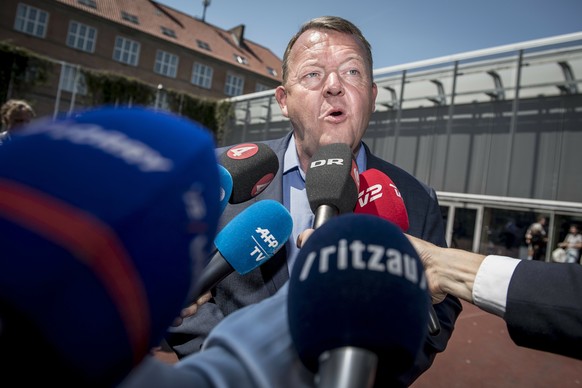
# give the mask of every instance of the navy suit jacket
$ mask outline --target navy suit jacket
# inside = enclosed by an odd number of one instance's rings
[[[167,340],[179,357],[198,351],[209,331],[225,316],[243,307],[260,301],[274,294],[290,278],[286,261],[286,249],[283,247],[270,259],[255,270],[243,275],[234,272],[220,282],[213,291],[213,303],[207,303],[201,307],[195,315],[186,319],[181,326],[171,329]],[[446,246],[443,222],[435,191],[402,169],[371,154],[368,147],[364,145],[367,158],[367,168],[375,168],[389,176],[398,188],[404,200],[409,218],[409,226],[408,233],[441,246]],[[402,377],[403,386],[409,385],[423,372],[430,367],[436,354],[444,350],[452,333],[455,322],[463,307],[456,297],[447,296],[446,300],[434,306],[442,329],[439,334],[434,336],[428,335],[422,353],[418,357],[415,365],[408,375]],[[277,154],[279,161],[279,170],[274,179],[265,190],[251,200],[237,204],[228,204],[221,217],[219,229],[225,225],[245,208],[258,201],[266,199],[273,199],[283,203],[283,159],[291,136],[290,132],[285,137],[275,140],[263,141]],[[217,149],[217,155],[221,154],[231,146]]]
[[[517,345],[558,354],[582,360],[582,266],[576,263],[569,264],[561,263],[550,263],[522,260],[515,269],[509,285],[506,308],[505,318],[510,336]]]

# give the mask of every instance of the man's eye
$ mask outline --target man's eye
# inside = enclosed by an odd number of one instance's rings
[[[359,75],[360,73],[361,72],[357,69],[352,69],[348,71],[348,74],[351,75]]]

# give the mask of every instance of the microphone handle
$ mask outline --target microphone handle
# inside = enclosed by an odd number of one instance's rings
[[[318,207],[314,216],[313,229],[316,229],[322,225],[327,221],[333,217],[338,215],[339,211],[336,207],[329,205],[322,204]]]
[[[215,286],[231,273],[234,272],[234,268],[230,265],[218,250],[217,250],[208,264],[204,269],[196,283],[188,299],[191,304],[196,302],[196,300]]]
[[[374,385],[378,360],[378,356],[374,353],[366,349],[348,346],[335,349],[324,352],[319,358],[319,369],[316,381],[318,388],[370,388]]]
[[[441,329],[439,321],[433,306],[432,303],[429,308],[429,317],[428,328],[430,335],[434,336],[439,334]]]

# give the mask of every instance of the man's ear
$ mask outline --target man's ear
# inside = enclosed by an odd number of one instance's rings
[[[281,110],[284,117],[288,117],[288,113],[286,101],[287,97],[287,93],[285,87],[283,86],[278,86],[275,90],[275,97],[279,105]]]

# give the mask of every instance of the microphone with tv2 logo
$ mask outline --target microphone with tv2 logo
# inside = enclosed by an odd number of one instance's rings
[[[316,229],[332,217],[349,212],[353,212],[357,199],[359,183],[359,175],[357,166],[350,148],[347,144],[337,143],[321,146],[312,157],[308,168],[305,174],[306,193],[310,207],[315,216],[312,228]]]
[[[372,168],[365,171],[360,174],[360,190],[358,196],[358,200],[354,209],[354,213],[359,214],[368,214],[376,216],[391,222],[398,226],[405,233],[409,227],[409,220],[407,211],[401,194],[394,182],[386,175],[381,171]],[[429,306],[429,333],[436,336],[440,331],[440,324],[433,306]]]
[[[247,201],[261,193],[273,180],[279,168],[279,162],[276,154],[268,145],[261,143],[242,143],[230,147],[219,156],[219,163],[230,173],[233,183],[232,193],[228,202],[232,204],[235,204]]]
[[[360,186],[358,196],[358,200],[354,209],[355,213],[369,214],[378,216],[394,223],[404,232],[408,231],[409,225],[408,214],[401,194],[395,184],[386,174],[376,169],[371,168],[360,174]]]

